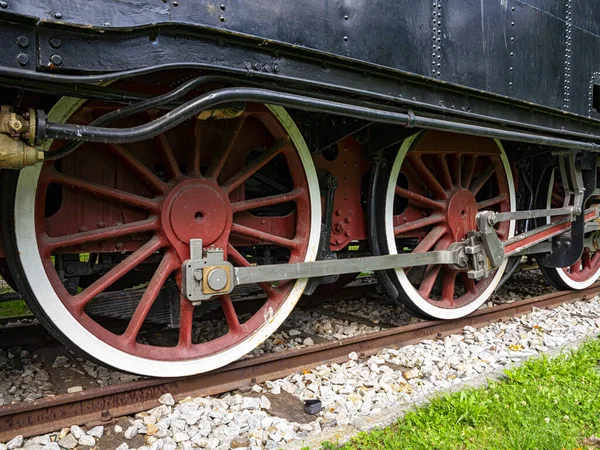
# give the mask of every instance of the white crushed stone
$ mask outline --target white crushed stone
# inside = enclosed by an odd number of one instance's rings
[[[284,391],[295,395],[301,399],[320,398],[324,407],[311,424],[298,424],[269,414],[270,403],[264,395],[255,392],[256,397],[230,392],[217,398],[188,398],[173,405],[164,404],[151,410],[135,415],[125,433],[124,444],[136,434],[144,435],[146,448],[154,450],[200,448],[223,449],[233,448],[272,449],[283,447],[293,442],[298,442],[327,428],[352,424],[356,420],[402,404],[409,404],[434,392],[448,388],[514,363],[600,332],[600,300],[596,299],[563,305],[550,310],[534,309],[531,313],[502,323],[494,323],[480,329],[465,326],[463,333],[435,340],[428,340],[398,349],[386,349],[367,359],[360,359],[356,353],[350,353],[348,362],[322,366],[261,385],[262,390],[276,395]],[[247,447],[233,447],[247,443]]]

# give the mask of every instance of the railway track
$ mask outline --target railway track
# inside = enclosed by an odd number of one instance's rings
[[[26,437],[45,433],[75,424],[106,423],[115,418],[152,408],[158,405],[157,399],[163,394],[169,392],[178,400],[188,396],[204,396],[220,394],[252,384],[283,377],[290,374],[324,364],[345,361],[349,353],[356,352],[361,358],[375,354],[384,348],[399,347],[460,332],[466,326],[479,327],[529,312],[534,308],[550,308],[563,304],[591,298],[600,293],[600,283],[581,291],[562,291],[510,303],[482,309],[465,318],[447,321],[425,321],[404,326],[385,328],[380,331],[338,340],[317,343],[311,346],[293,349],[278,353],[272,353],[238,361],[212,372],[185,378],[162,378],[146,379],[45,398],[28,403],[21,403],[0,407],[0,441],[4,441],[19,433]],[[335,300],[358,298],[364,295],[372,286],[368,285],[340,291]],[[324,299],[314,296],[311,300],[305,300],[303,307],[309,308]],[[2,332],[14,332],[9,327]]]

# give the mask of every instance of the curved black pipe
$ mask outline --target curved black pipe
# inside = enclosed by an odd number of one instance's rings
[[[235,87],[221,89],[204,94],[180,106],[161,117],[143,125],[126,128],[109,128],[86,125],[65,124],[48,122],[45,127],[45,135],[49,138],[55,138],[108,143],[123,143],[140,141],[152,138],[196,115],[203,110],[212,109],[225,103],[238,102],[253,102],[274,104],[304,110],[341,115],[369,121],[459,133],[526,143],[600,152],[600,145],[596,144],[529,133],[469,124],[427,117],[417,116],[411,112],[402,113],[297,95],[256,88],[243,88]]]
[[[28,70],[4,67],[0,67],[0,75],[21,80],[22,79],[63,84],[100,83],[130,78],[166,70],[182,69],[197,70],[211,70],[215,68],[199,63],[170,63],[149,67],[145,67],[95,75],[68,75],[44,72],[32,72]],[[365,96],[383,101],[393,100],[402,103],[405,107],[430,109],[439,114],[447,113],[447,108],[404,98],[391,98],[383,94],[350,87],[336,86],[332,84],[294,78],[277,76],[262,73],[259,77],[279,82],[283,80],[304,83],[308,88],[333,89],[348,95],[354,95]],[[521,127],[526,126],[529,130],[545,133],[558,133],[575,138],[598,140],[600,137],[587,133],[564,130],[513,121],[464,111],[452,110],[451,114],[469,119],[485,121],[507,126]],[[240,75],[248,75],[245,70],[233,69]]]
[[[156,96],[122,108],[117,109],[101,116],[90,123],[89,126],[103,126],[120,119],[154,108],[160,107],[178,99],[204,84],[215,82],[226,82],[237,81],[237,79],[216,75],[206,75],[197,77],[182,84],[173,90],[161,95]],[[51,160],[55,160],[65,157],[75,151],[82,145],[81,141],[69,144],[57,151],[47,153],[46,159]]]

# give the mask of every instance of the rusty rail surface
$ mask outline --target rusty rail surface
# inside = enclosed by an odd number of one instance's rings
[[[203,396],[214,395],[237,389],[247,385],[283,377],[301,370],[313,368],[322,364],[345,361],[350,352],[357,352],[362,358],[374,354],[386,347],[398,347],[419,342],[425,339],[439,338],[462,331],[465,326],[481,327],[493,322],[507,319],[529,312],[534,308],[548,308],[594,297],[600,293],[600,283],[581,291],[558,292],[516,302],[478,310],[468,317],[447,321],[426,321],[344,339],[238,361],[212,372],[184,378],[169,378],[145,379],[112,386],[95,388],[77,393],[60,395],[31,402],[0,407],[0,443],[20,434],[27,437],[50,432],[75,424],[106,422],[114,418],[135,413],[158,406],[158,398],[169,391],[178,401],[187,396]]]

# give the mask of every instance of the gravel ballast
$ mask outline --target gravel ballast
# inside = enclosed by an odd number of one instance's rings
[[[505,322],[494,323],[480,329],[465,327],[463,333],[436,340],[428,340],[398,349],[386,349],[366,360],[350,353],[347,363],[326,365],[252,387],[245,393],[228,393],[218,397],[188,398],[178,403],[169,395],[161,397],[161,406],[129,418],[116,434],[124,448],[152,449],[227,448],[273,449],[287,446],[320,436],[336,436],[347,427],[357,429],[359,422],[417,402],[437,391],[454,389],[470,380],[478,379],[508,366],[598,333],[600,329],[600,299],[595,299],[563,305],[550,310],[535,310],[528,314]],[[31,448],[35,450],[55,448],[75,448],[93,441],[101,448],[104,430],[72,428],[59,433],[26,440],[16,438],[0,448]],[[273,416],[271,402],[266,395],[291,395],[301,400],[317,398],[323,402],[323,409],[310,423],[300,423]],[[293,325],[300,330],[303,326],[297,322]]]

